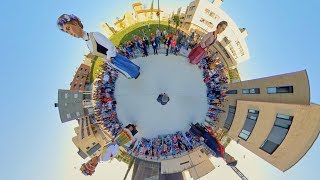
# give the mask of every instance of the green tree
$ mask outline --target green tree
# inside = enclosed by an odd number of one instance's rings
[[[177,28],[180,24],[180,19],[179,15],[174,15],[173,18],[173,20],[175,24],[175,28],[177,29]]]
[[[237,68],[231,69],[229,67],[229,72],[230,80],[236,80],[241,81],[241,79],[238,71]]]

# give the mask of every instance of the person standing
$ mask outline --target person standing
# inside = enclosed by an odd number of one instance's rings
[[[173,55],[177,55],[176,52],[176,38],[174,38],[176,37],[172,38],[171,42],[171,46],[170,50],[171,48],[170,52],[173,53],[175,54]]]
[[[140,67],[133,63],[127,58],[117,53],[115,47],[110,40],[99,32],[93,32],[89,33],[83,30],[83,25],[78,17],[74,15],[63,14],[59,17],[57,21],[57,25],[60,30],[69,34],[77,38],[81,38],[86,41],[86,43],[91,53],[96,56],[100,57],[104,60],[107,65],[115,69],[121,73],[129,79],[133,78],[137,79],[140,74]]]
[[[139,45],[143,52],[143,57],[148,56],[148,54],[147,47],[144,41],[141,40],[143,39],[139,38]]]
[[[167,32],[165,27],[163,31],[163,36],[166,37],[167,36]]]
[[[200,42],[200,44],[196,46],[196,47],[192,49],[188,56],[190,63],[194,64],[198,64],[206,55],[206,53],[211,45],[216,41],[218,35],[224,31],[228,25],[229,24],[225,21],[221,21],[217,26],[216,30],[212,32],[207,33],[202,39]]]
[[[170,36],[167,36],[166,40],[165,38],[165,42],[164,45],[165,43],[166,52],[166,56],[168,56],[169,49],[171,44],[171,40]]]
[[[151,35],[151,44],[153,48],[154,52],[154,56],[155,55],[157,54],[158,56],[157,48],[158,44],[157,46],[157,42],[155,37],[152,33]]]
[[[167,104],[170,100],[169,96],[165,93],[163,93],[159,95],[157,99],[157,101],[163,105]]]

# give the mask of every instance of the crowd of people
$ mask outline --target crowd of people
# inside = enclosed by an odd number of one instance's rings
[[[174,134],[160,135],[156,138],[149,139],[145,138],[137,139],[131,142],[130,146],[128,145],[127,149],[130,154],[137,157],[158,160],[169,158],[173,158],[192,150],[202,144],[201,140],[196,136],[189,132],[181,132],[179,131]],[[203,70],[203,80],[207,87],[207,93],[208,109],[205,120],[209,125],[213,126],[218,118],[219,113],[225,113],[223,109],[223,102],[226,101],[226,93],[227,89],[225,85],[228,83],[228,79],[226,75],[227,68],[225,68],[223,64],[219,59],[217,52],[212,54],[207,53],[205,57],[197,64],[199,68]],[[122,129],[123,125],[118,119],[116,111],[116,101],[113,95],[116,81],[119,73],[111,67],[103,65],[103,72],[99,74],[94,83],[95,87],[95,91],[93,95],[95,102],[95,113],[98,123],[102,123],[108,130],[112,136],[116,136]],[[180,48],[189,48],[191,44],[186,44],[186,38],[191,39],[194,35],[187,37],[178,30],[173,36],[172,32],[166,33],[166,31],[160,32],[158,29],[155,34],[151,33],[150,38],[151,45],[154,51],[154,55],[158,54],[157,50],[163,45],[166,50],[166,56],[169,52],[175,54],[176,54]],[[121,53],[129,58],[136,58],[136,52],[141,52],[144,56],[148,56],[149,44],[149,38],[144,34],[143,39],[136,35],[133,36],[133,41],[129,41],[117,48],[119,54]]]
[[[170,158],[174,158],[185,153],[190,151],[199,146],[204,144],[203,143],[198,136],[188,131],[184,133],[179,131],[176,134],[160,135],[156,138],[149,139],[143,138],[133,141],[128,148],[128,152],[132,155],[136,157],[148,159],[159,160]],[[207,91],[208,109],[206,117],[205,122],[212,126],[216,123],[219,113],[225,113],[223,109],[222,103],[227,100],[226,95],[228,79],[226,74],[226,70],[227,70],[217,56],[217,52],[212,55],[205,57],[197,66],[203,70],[203,78],[205,83],[207,87]]]
[[[145,57],[149,55],[152,51],[154,55],[158,55],[158,50],[163,47],[167,56],[169,55],[169,53],[176,55],[178,54],[181,48],[183,48],[187,50],[194,47],[196,42],[195,39],[195,35],[194,31],[190,36],[188,36],[178,29],[175,33],[172,29],[168,31],[164,28],[162,31],[158,29],[154,32],[149,31],[146,29],[139,32],[140,34],[133,35],[132,40],[127,41],[121,44],[117,48],[117,52],[125,56],[129,59],[135,59],[138,53]],[[150,53],[151,46],[152,49]]]
[[[97,122],[97,123],[102,124],[107,128],[112,136],[116,136],[117,133],[122,129],[123,125],[118,119],[116,109],[116,103],[117,103],[114,97],[115,85],[115,83],[118,77],[118,72],[108,66],[102,65],[103,67],[103,71],[99,74],[98,75],[93,84],[95,89],[92,97],[95,103],[94,108],[95,117]]]
[[[207,88],[207,93],[208,109],[207,116],[205,121],[210,125],[214,125],[216,121],[218,118],[218,114],[221,113],[226,113],[223,109],[224,106],[222,105],[224,101],[227,101],[227,94],[226,96],[227,89],[226,84],[228,83],[227,70],[224,66],[223,64],[216,55],[216,52],[213,56],[204,58],[199,64],[199,68],[203,68],[203,73],[204,83],[206,84]]]
[[[129,79],[137,79],[140,74],[140,67],[130,61],[129,58],[136,58],[136,53],[139,52],[145,56],[149,56],[149,48],[151,43],[154,55],[158,55],[158,51],[162,44],[166,51],[166,57],[171,53],[175,55],[183,48],[187,50],[192,47],[191,51],[188,55],[189,62],[199,66],[203,71],[204,82],[207,86],[208,110],[205,121],[213,126],[217,119],[219,113],[224,113],[222,102],[226,101],[226,93],[227,89],[225,85],[228,81],[226,74],[227,70],[217,56],[217,53],[210,55],[209,49],[217,39],[218,35],[222,33],[226,28],[228,24],[226,21],[221,21],[217,26],[216,30],[208,33],[197,44],[194,40],[194,32],[189,36],[184,35],[183,32],[178,30],[174,33],[165,29],[161,32],[158,28],[155,32],[150,32],[150,26],[148,25],[149,33],[146,29],[141,32],[140,36],[134,34],[132,41],[128,41],[116,48],[111,41],[100,33],[96,32],[87,33],[83,29],[83,25],[80,19],[74,15],[62,14],[57,21],[57,26],[60,30],[69,34],[77,38],[82,38],[86,43],[91,53],[96,56],[103,58],[105,62],[102,66],[103,70],[93,82],[94,90],[93,94],[95,122],[104,126],[114,138],[112,138],[112,142],[106,145],[102,154],[93,158],[81,167],[81,172],[86,175],[92,175],[99,161],[105,160],[106,161],[112,158],[118,147],[126,144],[132,140],[134,135],[138,132],[134,124],[130,124],[124,127],[117,117],[116,106],[117,103],[114,97],[115,85],[119,72]],[[235,166],[236,162],[233,157],[224,155],[224,149],[218,141],[201,125],[197,126],[191,125],[190,131],[184,133],[179,131],[174,134],[160,135],[156,138],[149,139],[143,138],[134,140],[128,148],[128,152],[134,156],[160,160],[158,159],[174,158],[184,153],[192,150],[202,144],[206,145],[212,153],[218,157],[222,157],[229,160],[225,161],[230,165]]]
[[[160,135],[156,138],[146,139],[148,138],[135,139],[130,145],[127,149],[130,154],[136,157],[154,160],[160,160],[170,158],[174,158],[187,152],[191,151],[195,148],[201,145],[200,139],[197,137],[192,135],[188,132],[183,133],[179,131],[174,134]]]

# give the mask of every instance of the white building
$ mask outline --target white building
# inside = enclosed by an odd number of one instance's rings
[[[101,27],[105,33],[108,38],[112,36],[112,35],[116,33],[115,29],[107,24],[108,23],[103,23],[102,22]]]
[[[207,0],[196,0],[191,2],[187,8],[185,15],[180,27],[182,30],[188,33],[194,32],[202,36],[207,32],[214,31],[218,23],[222,21],[228,21],[228,26],[224,32],[218,37],[218,42],[215,43],[213,51],[218,51],[221,58],[228,67],[236,66],[237,64],[249,59],[249,51],[245,39],[248,34],[245,28],[239,28],[229,15],[224,12],[220,7],[223,1],[224,0],[214,0],[212,3]],[[180,14],[182,14],[181,11],[180,9]]]

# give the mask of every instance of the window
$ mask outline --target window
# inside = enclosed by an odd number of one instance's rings
[[[91,148],[90,147],[86,147],[87,150]]]
[[[240,133],[239,136],[241,139],[246,140],[248,139],[251,133],[243,129]]]
[[[290,116],[281,114],[277,114],[276,119],[274,126],[277,126],[282,128],[289,129],[291,125],[293,117],[294,116]]]
[[[80,113],[78,112],[76,112],[76,116],[80,116]]]
[[[225,93],[228,94],[237,94],[237,90],[229,90]]]
[[[192,6],[188,9],[191,11],[195,9],[195,6]]]
[[[69,98],[68,97],[68,93],[65,93],[65,99]]]
[[[193,16],[191,15],[187,15],[187,18],[191,18]]]
[[[228,129],[229,130],[232,124],[235,114],[236,110],[236,106],[229,106],[229,109],[226,121],[225,120],[224,128]]]
[[[261,146],[260,149],[270,154],[274,154],[272,153],[278,148],[285,138],[288,132],[293,120],[293,116],[286,115],[282,114],[277,114],[275,122],[273,127],[267,138]]]
[[[74,94],[74,98],[78,98],[78,94],[76,94],[78,93]]]
[[[79,87],[80,88],[83,86],[80,84]]]
[[[83,99],[88,100],[92,99],[91,98],[91,94],[83,94]],[[87,101],[90,102],[91,104],[91,101]]]
[[[95,145],[97,143],[93,142],[92,145]]]
[[[244,140],[246,141],[250,136],[254,128],[259,115],[259,111],[251,109],[249,109],[248,112],[247,117],[242,130],[241,131],[238,137],[239,137]]]
[[[293,86],[284,86],[280,87],[268,87],[267,89],[267,93],[270,94],[285,93],[293,93]]]
[[[211,28],[213,28],[213,26],[212,22],[208,21],[205,19],[201,18],[200,21],[201,22],[205,24],[207,26]]]
[[[68,113],[67,116],[68,119],[72,118],[71,117],[70,113]]]
[[[73,88],[75,88],[77,84],[75,84],[74,83]]]
[[[101,146],[99,143],[97,144],[88,151],[87,150],[87,154],[89,154],[91,156],[92,155],[101,148]]]
[[[252,88],[250,89],[244,89],[242,90],[242,94],[260,94],[260,89],[258,88]]]
[[[89,127],[87,127],[87,133],[89,137],[91,134]]]
[[[84,68],[79,69],[82,71],[83,69]]]

